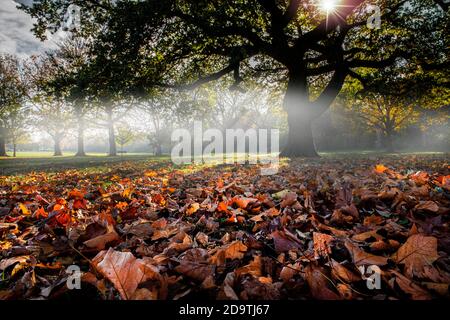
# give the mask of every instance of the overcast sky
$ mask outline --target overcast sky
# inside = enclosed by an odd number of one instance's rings
[[[42,52],[51,47],[50,42],[43,43],[35,37],[30,30],[33,24],[31,18],[24,12],[16,8],[18,2],[30,4],[33,0],[0,0],[0,53],[7,53],[16,54],[23,57]]]

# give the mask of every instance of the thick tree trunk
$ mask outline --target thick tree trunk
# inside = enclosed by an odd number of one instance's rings
[[[113,111],[109,112],[108,113],[108,124],[109,144],[109,156],[117,156],[117,150],[115,136],[114,124],[112,112]]]
[[[62,156],[61,141],[61,137],[58,135],[56,135],[54,139],[54,156]]]
[[[84,123],[84,119],[82,115],[78,116],[78,128],[77,147],[77,152],[75,156],[78,157],[82,157],[86,156],[86,154],[84,148],[84,132],[85,128]]]
[[[8,156],[6,150],[6,142],[4,137],[0,136],[0,157],[6,157]]]
[[[2,127],[0,127],[0,157],[6,157],[8,156],[6,150],[6,128]]]
[[[154,155],[157,156],[161,156],[162,154],[162,148],[161,144],[157,144],[156,146],[155,144],[154,151]]]
[[[395,152],[394,146],[393,143],[393,134],[391,132],[387,132],[385,138],[385,145],[386,151],[390,153]]]
[[[17,144],[15,143],[13,143],[13,157],[16,157]]]
[[[284,102],[284,107],[288,115],[288,123],[289,127],[288,142],[281,155],[282,156],[294,158],[295,157],[319,157],[315,147],[312,131],[312,122],[319,115],[315,113],[314,107],[309,101],[306,78],[299,73],[300,74],[291,74]]]
[[[288,143],[281,155],[285,157],[319,157],[315,146],[311,127],[313,119],[309,117],[305,116],[301,114],[296,114],[298,115],[288,113],[289,134],[288,139]]]

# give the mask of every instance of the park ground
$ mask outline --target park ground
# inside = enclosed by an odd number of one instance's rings
[[[149,161],[154,162],[159,162],[163,165],[170,165],[170,156],[155,157],[150,154],[140,153],[130,153],[113,157],[106,156],[104,153],[91,153],[84,157],[74,157],[75,153],[65,152],[63,157],[54,157],[51,152],[18,152],[16,157],[0,157],[0,175],[18,175],[33,172],[56,172],[70,169],[91,170],[106,170],[108,166],[125,162],[140,163]],[[448,154],[441,152],[414,152],[392,153],[378,153],[374,151],[342,151],[340,152],[320,152],[322,159],[381,159],[385,157],[392,158],[397,158],[413,156],[423,157],[424,159],[431,158],[437,158],[448,159]]]
[[[328,153],[317,159],[282,160],[277,174],[264,177],[256,165],[174,166],[168,157],[157,158],[147,155],[126,155],[113,158],[96,156],[82,158],[64,157],[60,158],[28,156],[0,160],[0,277],[0,299],[202,299],[320,299],[372,299],[381,300],[408,299],[423,300],[449,298],[450,272],[450,171],[448,154],[380,154],[369,153]],[[68,269],[74,266],[80,268],[82,275],[80,290],[70,290]],[[369,276],[375,277],[370,286],[366,280]]]

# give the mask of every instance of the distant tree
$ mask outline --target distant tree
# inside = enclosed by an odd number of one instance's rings
[[[13,157],[16,157],[17,145],[23,143],[27,143],[30,138],[30,134],[28,129],[26,126],[30,121],[30,111],[28,107],[22,107],[11,110],[6,120],[6,124],[8,135],[7,134],[8,141],[12,144],[13,148]]]
[[[127,145],[133,141],[136,137],[137,136],[135,132],[127,125],[122,125],[117,128],[117,133],[115,137],[117,143],[120,147],[120,152],[123,153],[124,151],[123,149],[125,145]]]
[[[67,134],[73,119],[70,103],[64,98],[64,93],[57,90],[49,89],[48,84],[58,71],[58,66],[52,60],[51,55],[45,55],[41,56],[33,56],[28,62],[26,66],[26,71],[28,90],[28,96],[29,102],[32,106],[33,126],[41,130],[50,135],[54,143],[54,156],[62,156],[62,152],[61,145],[62,141]]]
[[[86,39],[75,35],[71,35],[58,45],[57,49],[51,52],[47,53],[55,70],[54,74],[50,77],[46,83],[48,90],[54,90],[64,95],[64,99],[69,102],[72,108],[74,117],[73,118],[76,123],[77,131],[77,151],[75,155],[81,157],[86,156],[84,139],[86,127],[86,114],[93,104],[87,90],[88,84],[86,79],[82,74],[78,74],[83,65],[87,62],[89,43]]]
[[[362,98],[356,99],[348,104],[345,112],[356,115],[359,120],[363,122],[368,129],[375,132],[378,131],[382,133],[383,137],[384,146],[388,152],[393,152],[394,148],[393,139],[396,133],[405,128],[417,122],[420,118],[420,112],[417,106],[406,101],[398,96],[390,96],[378,94],[367,94]]]
[[[62,156],[62,141],[68,134],[72,120],[72,112],[63,99],[58,100],[47,96],[42,96],[35,99],[33,110],[33,120],[34,126],[48,134],[52,139],[54,143],[54,156]]]
[[[19,60],[15,56],[9,55],[0,55],[0,156],[7,156],[6,147],[6,143],[11,134],[11,130],[19,130],[17,129],[25,124],[17,121],[20,120],[18,115],[23,113],[22,112],[27,95],[26,88]]]

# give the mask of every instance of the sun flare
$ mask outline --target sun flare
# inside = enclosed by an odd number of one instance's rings
[[[327,12],[331,12],[334,11],[339,1],[337,0],[321,0],[321,4],[320,5],[321,9]]]

